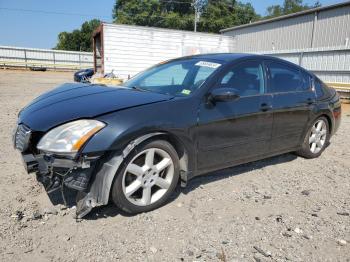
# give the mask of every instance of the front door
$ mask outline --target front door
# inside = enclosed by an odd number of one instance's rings
[[[264,155],[269,147],[273,120],[271,107],[272,103],[272,96],[265,94],[265,87],[264,68],[261,62],[253,60],[249,60],[233,66],[224,73],[222,77],[213,88],[219,88],[226,87],[233,88],[240,97],[236,100],[227,102],[218,102],[213,105],[205,101],[200,105],[199,112],[197,139],[198,143],[198,169],[200,173],[223,168],[234,164],[257,156]]]

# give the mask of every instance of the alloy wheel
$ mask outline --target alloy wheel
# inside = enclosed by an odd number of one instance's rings
[[[327,138],[327,126],[324,120],[323,119],[319,119],[313,126],[311,129],[311,132],[309,137],[309,141],[310,151],[314,154],[316,154],[320,152],[324,146]]]
[[[145,206],[150,205],[161,199],[168,190],[174,178],[174,164],[172,159],[167,152],[159,148],[150,148],[144,150],[135,156],[128,164],[124,172],[122,182],[122,187],[124,195],[129,202],[139,206]]]

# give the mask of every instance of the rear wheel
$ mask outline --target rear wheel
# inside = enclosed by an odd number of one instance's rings
[[[150,211],[159,207],[165,203],[176,187],[179,177],[179,160],[176,151],[171,144],[166,141],[160,140],[148,142],[141,145],[130,154],[125,161],[123,167],[118,174],[113,186],[112,193],[113,202],[124,211],[130,214],[135,214]]]
[[[316,157],[320,156],[326,147],[329,141],[330,134],[329,133],[329,125],[328,121],[325,117],[321,117],[317,119],[316,119],[312,125],[307,133],[302,146],[302,149],[297,152],[300,155],[306,158],[316,158]]]

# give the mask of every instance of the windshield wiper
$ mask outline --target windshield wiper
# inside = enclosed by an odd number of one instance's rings
[[[140,91],[150,91],[145,89],[144,89],[138,86],[133,86],[129,88]]]
[[[131,86],[130,88],[138,91],[147,92],[154,92],[148,89],[137,86]]]

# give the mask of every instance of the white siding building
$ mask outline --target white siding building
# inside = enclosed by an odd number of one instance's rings
[[[125,79],[151,66],[163,61],[187,55],[203,53],[230,52],[234,51],[234,46],[232,37],[218,34],[196,33],[187,31],[173,30],[157,28],[103,23],[94,33],[94,51],[95,71],[99,72],[103,74],[109,73],[113,70],[116,75],[123,79]]]

